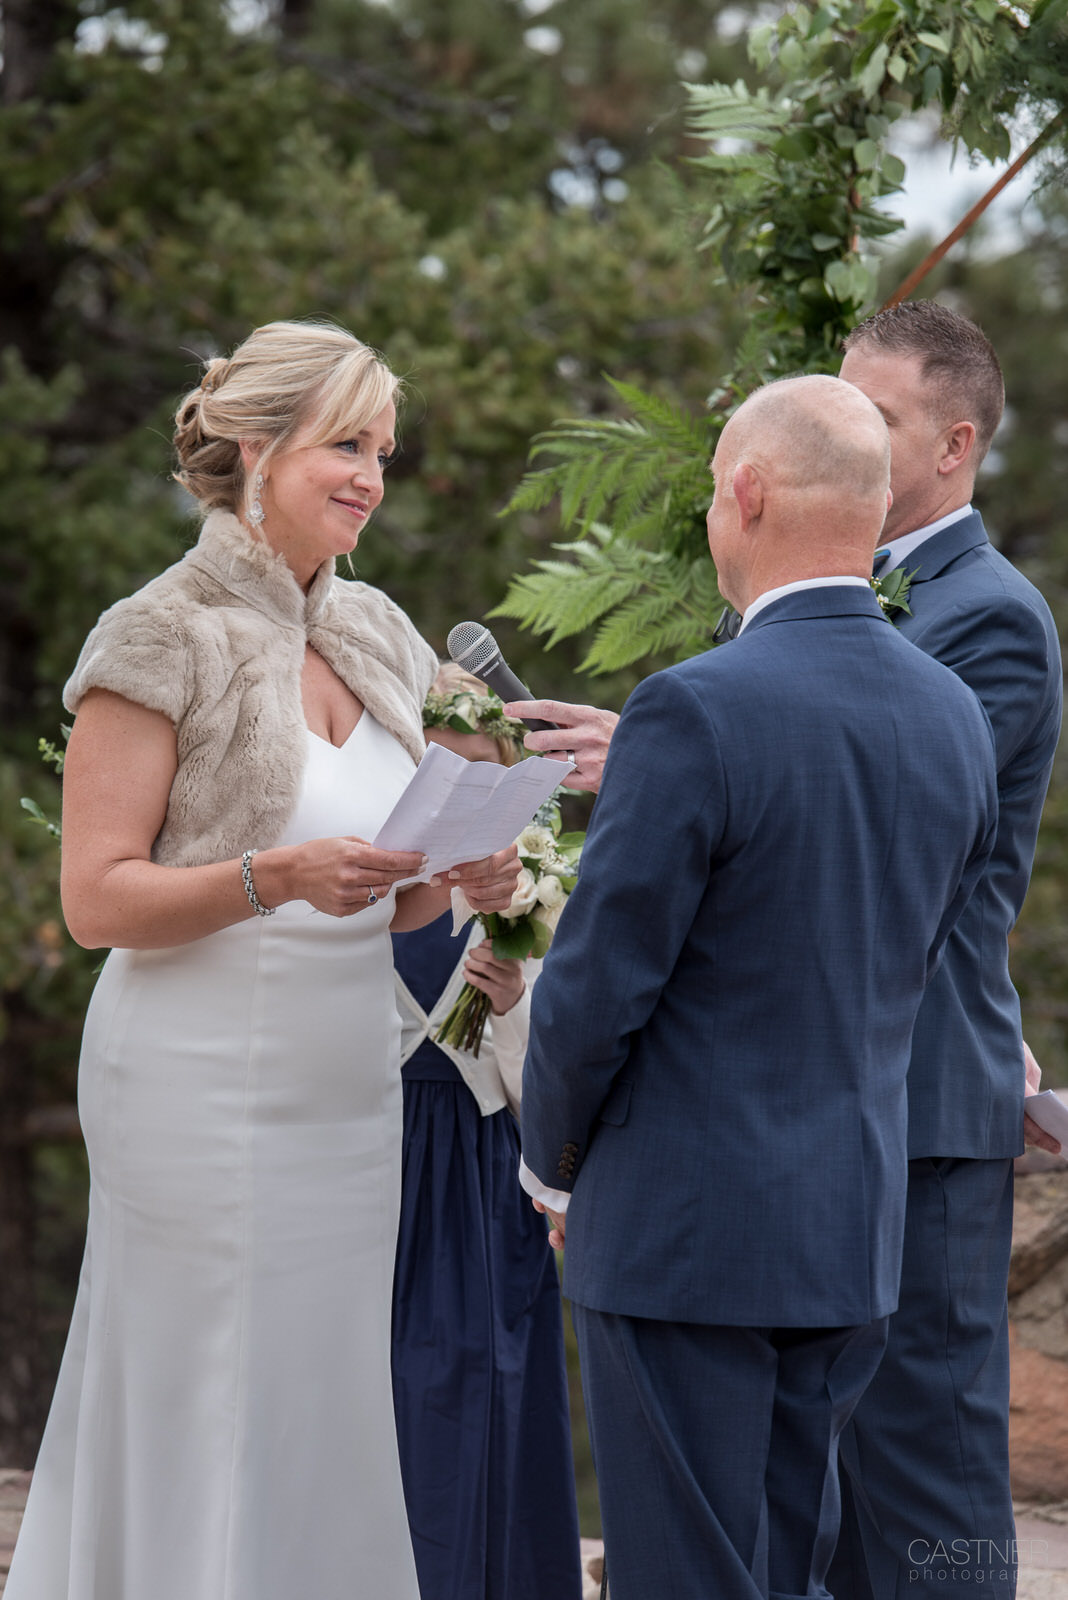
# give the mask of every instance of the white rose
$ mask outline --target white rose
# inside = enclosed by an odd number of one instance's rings
[[[537,898],[541,905],[547,909],[554,909],[561,906],[565,898],[565,892],[559,878],[550,874],[541,877],[537,884]]]
[[[508,918],[518,918],[530,912],[538,902],[537,882],[528,868],[522,868],[511,902],[503,915]]]
[[[529,858],[542,858],[553,848],[554,838],[550,830],[537,824],[530,824],[523,831],[516,842],[521,856]]]
[[[451,716],[457,717],[473,726],[477,726],[477,716],[474,699],[469,695],[459,695],[451,704],[449,710]]]
[[[562,897],[558,905],[550,907],[538,903],[532,913],[532,920],[546,925],[554,933],[567,897]]]

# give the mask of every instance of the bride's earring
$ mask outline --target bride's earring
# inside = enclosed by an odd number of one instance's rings
[[[247,513],[249,522],[257,528],[264,522],[265,514],[260,497],[265,485],[263,474],[257,474],[254,486],[254,497]]]

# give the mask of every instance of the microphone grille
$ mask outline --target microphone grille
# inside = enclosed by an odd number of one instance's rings
[[[492,634],[484,625],[470,620],[453,626],[447,637],[447,647],[452,660],[476,677],[499,651]]]

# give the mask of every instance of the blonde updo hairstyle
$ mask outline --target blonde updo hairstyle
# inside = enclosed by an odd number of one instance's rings
[[[200,384],[183,398],[176,412],[174,442],[178,464],[173,476],[207,510],[222,509],[240,516],[248,512],[255,495],[242,461],[239,440],[263,446],[256,469],[262,474],[272,457],[286,450],[305,426],[311,429],[302,441],[303,446],[356,436],[389,402],[399,403],[402,385],[376,352],[338,325],[312,321],[276,321],[255,329],[229,358],[217,357],[208,361]]]

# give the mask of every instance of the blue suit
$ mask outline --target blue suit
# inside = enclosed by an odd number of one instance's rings
[[[1012,1221],[1012,1158],[1022,1150],[1023,1069],[1019,1001],[1009,975],[1008,941],[1026,892],[1061,719],[1061,660],[1055,626],[1042,596],[989,544],[980,515],[973,513],[924,540],[903,565],[914,572],[901,634],[963,678],[981,700],[993,728],[997,754],[999,813],[995,846],[979,886],[947,943],[944,959],[923,1000],[916,1023],[908,1079],[910,1180],[900,1308],[891,1321],[887,1353],[842,1442],[846,1478],[842,1545],[830,1578],[837,1600],[911,1595],[925,1578],[965,1577],[1005,1600],[1014,1593],[1013,1525],[1008,1463],[1008,1342],[1006,1292]],[[954,1540],[965,1542],[949,1558],[936,1553]]]
[[[838,1522],[833,1463],[838,1435],[880,1355],[885,1319],[896,1303],[906,1184],[906,1080],[912,1028],[925,984],[987,858],[996,813],[991,730],[976,700],[950,673],[904,643],[863,586],[809,588],[771,601],[733,644],[652,676],[631,695],[613,739],[579,875],[534,995],[522,1114],[523,1156],[542,1182],[571,1191],[564,1276],[578,1328],[614,1600],[701,1600],[819,1592]]]

